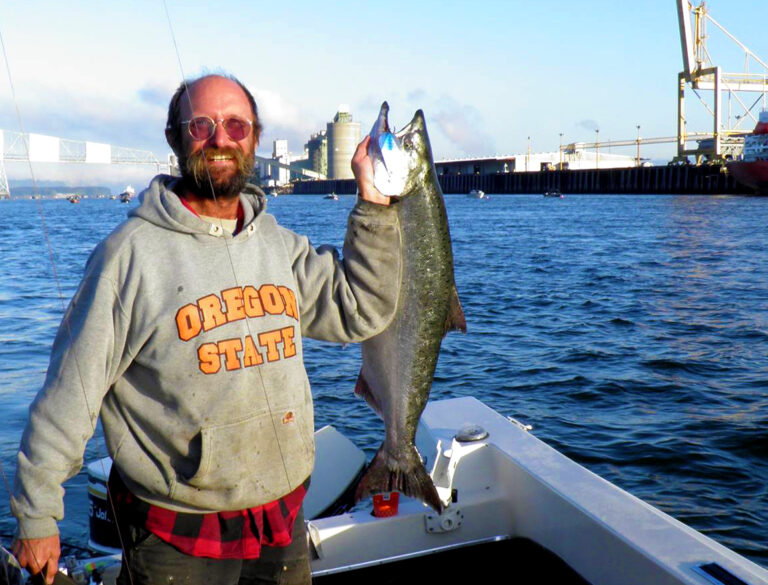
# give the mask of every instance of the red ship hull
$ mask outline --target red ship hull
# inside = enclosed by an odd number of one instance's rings
[[[728,170],[738,182],[752,189],[761,194],[768,194],[768,160],[759,160],[755,161],[749,161],[729,162],[727,165]]]

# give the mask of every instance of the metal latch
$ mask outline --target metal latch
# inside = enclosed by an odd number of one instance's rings
[[[425,522],[427,533],[436,533],[449,532],[457,529],[462,525],[464,517],[463,513],[459,507],[454,505],[447,508],[441,515],[433,512],[425,514]]]

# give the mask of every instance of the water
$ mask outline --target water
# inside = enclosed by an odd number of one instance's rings
[[[450,333],[444,342],[432,394],[435,399],[473,395],[499,411],[533,425],[535,434],[593,471],[766,567],[768,563],[768,250],[766,243],[767,199],[741,197],[599,196],[546,199],[540,196],[493,196],[487,201],[447,196],[456,263],[456,277],[469,328],[468,334]],[[109,200],[83,200],[78,206],[62,201],[0,201],[0,388],[4,423],[0,431],[0,454],[5,477],[13,478],[14,458],[30,402],[43,380],[50,345],[63,310],[40,225],[39,205],[43,209],[64,299],[73,295],[90,249],[123,218],[128,206]],[[318,426],[331,423],[371,454],[382,440],[383,426],[352,391],[359,366],[359,349],[309,340],[306,346],[306,363],[315,396]],[[355,200],[327,201],[318,196],[270,198],[269,207],[282,223],[320,243],[342,244],[345,219]],[[86,476],[82,473],[67,484],[62,538],[67,544],[83,546],[87,541]],[[6,545],[15,525],[8,512],[8,487],[0,486],[0,532]],[[105,455],[101,441],[91,441],[85,460]]]

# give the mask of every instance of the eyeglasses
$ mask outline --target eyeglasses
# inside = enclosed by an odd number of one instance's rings
[[[251,133],[253,122],[249,120],[231,117],[231,118],[215,120],[207,116],[199,116],[189,120],[183,120],[179,124],[187,124],[188,131],[191,137],[195,140],[202,141],[207,140],[213,136],[216,130],[216,126],[220,123],[231,140],[238,141],[245,139]]]

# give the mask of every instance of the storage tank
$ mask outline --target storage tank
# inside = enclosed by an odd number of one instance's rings
[[[357,146],[360,141],[360,123],[354,121],[347,105],[341,104],[332,122],[327,124],[327,143],[328,179],[354,179],[350,164]]]

